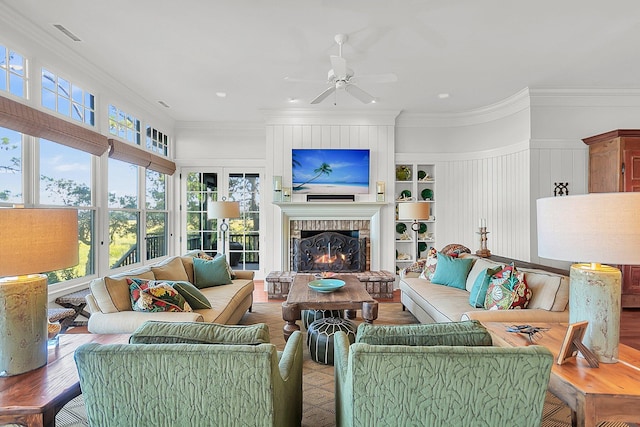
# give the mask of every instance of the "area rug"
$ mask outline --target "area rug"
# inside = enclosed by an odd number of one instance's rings
[[[334,371],[333,366],[322,365],[311,360],[308,352],[305,348],[303,367],[303,414],[302,427],[335,427],[334,392]],[[280,351],[284,348],[285,342],[282,331],[284,323],[281,316],[281,303],[276,302],[268,303],[254,303],[252,312],[245,314],[240,323],[245,324],[265,323],[269,325],[271,342],[275,344]],[[548,392],[545,402],[542,427],[571,427],[571,415],[570,410],[565,404]],[[71,427],[88,426],[82,395],[67,404],[56,416],[56,427]],[[416,319],[407,311],[403,311],[401,303],[380,303],[377,324],[406,324],[417,323]],[[636,425],[623,423],[601,423],[598,427],[631,427]],[[359,323],[363,320],[358,317],[354,322]]]

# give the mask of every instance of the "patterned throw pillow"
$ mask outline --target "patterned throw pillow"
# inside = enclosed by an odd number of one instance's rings
[[[458,257],[460,254],[465,253],[471,253],[470,249],[465,246],[461,244],[448,244],[440,251],[441,253],[454,257]]]
[[[490,310],[522,309],[527,307],[532,295],[530,288],[526,284],[524,274],[517,271],[514,265],[507,266],[491,277],[484,304],[484,308]]]
[[[131,296],[132,307],[134,311],[147,312],[181,312],[185,311],[192,312],[191,308],[183,296],[168,283],[161,281],[149,281],[141,279],[129,278],[126,280],[129,284]]]
[[[437,264],[437,250],[430,246],[427,256],[424,268],[422,272],[419,277],[422,279],[425,279],[431,281],[435,273],[436,268]]]
[[[493,269],[489,268],[484,269],[477,277],[474,283],[469,296],[469,302],[472,307],[479,308],[483,308],[485,301],[489,285],[493,276],[497,273],[503,269],[499,266]]]

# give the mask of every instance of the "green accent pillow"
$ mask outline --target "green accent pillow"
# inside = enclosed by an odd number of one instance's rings
[[[491,277],[503,268],[500,266],[492,269],[488,268],[484,269],[477,277],[472,287],[469,298],[469,302],[472,307],[479,308],[484,308],[485,298],[486,298],[487,290],[491,281]]]
[[[229,284],[233,282],[229,273],[229,268],[225,256],[220,255],[211,260],[206,260],[198,258],[193,258],[194,268],[194,285],[200,289],[208,287]]]
[[[473,258],[455,258],[440,252],[437,255],[437,262],[436,269],[431,282],[435,284],[440,284],[464,290],[466,289],[466,280],[473,263]]]
[[[146,321],[134,331],[129,340],[133,344],[172,344],[179,343],[202,344],[238,344],[251,345],[270,342],[270,338],[268,325],[261,323],[246,326],[240,325],[225,325],[200,322],[178,322],[156,321]]]
[[[192,309],[208,309],[212,308],[211,304],[207,298],[202,293],[198,288],[189,282],[181,281],[171,282],[172,287],[182,295],[185,299]]]

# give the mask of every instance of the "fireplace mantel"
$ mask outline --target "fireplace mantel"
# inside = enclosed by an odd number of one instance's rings
[[[288,260],[291,249],[289,245],[290,235],[290,221],[295,220],[370,220],[370,241],[371,245],[370,256],[371,270],[379,270],[381,263],[381,250],[380,246],[381,226],[381,209],[389,203],[383,202],[280,202],[275,204],[281,209],[281,218],[282,260]]]
[[[369,219],[375,215],[379,214],[381,208],[389,203],[383,202],[279,202],[281,203],[273,203],[281,208],[282,214],[291,219],[311,218],[316,219],[320,218],[327,219],[339,219],[354,218]]]

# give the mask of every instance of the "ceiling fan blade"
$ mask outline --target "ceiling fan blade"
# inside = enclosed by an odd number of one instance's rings
[[[317,104],[321,102],[325,99],[336,90],[336,89],[335,85],[333,85],[329,87],[310,102],[312,104]]]
[[[284,81],[295,83],[320,83],[325,84],[328,82],[325,80],[318,80],[306,79],[291,77],[288,76],[284,77]]]
[[[366,104],[373,102],[375,98],[357,86],[353,84],[349,84],[345,86],[345,91],[347,92],[362,102]]]
[[[393,73],[387,73],[385,74],[377,74],[361,75],[355,76],[351,79],[352,81],[372,83],[393,83],[398,81],[397,75]]]
[[[347,72],[346,60],[339,56],[331,55],[330,57],[333,71],[335,76],[340,79],[346,78]]]

